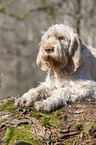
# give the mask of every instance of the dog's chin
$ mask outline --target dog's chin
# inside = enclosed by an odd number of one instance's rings
[[[56,57],[54,57],[54,54],[53,56],[50,52],[49,54],[45,54],[43,57],[45,62],[46,60],[47,63],[51,63],[56,61]]]
[[[50,66],[52,69],[57,70],[59,69],[62,63],[61,62],[59,57],[57,57],[57,58],[49,54],[44,56],[44,60],[48,66]]]

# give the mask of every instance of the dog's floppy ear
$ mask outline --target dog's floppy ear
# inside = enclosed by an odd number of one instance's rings
[[[44,71],[48,71],[49,69],[48,65],[44,62],[42,58],[41,51],[39,49],[39,52],[37,56],[36,63],[38,66],[39,68],[40,66],[40,69]]]
[[[77,69],[81,66],[83,62],[82,51],[81,44],[81,40],[78,35],[79,34],[74,33],[74,39],[72,39],[69,47],[68,63],[68,70],[70,74],[71,74],[77,71]]]

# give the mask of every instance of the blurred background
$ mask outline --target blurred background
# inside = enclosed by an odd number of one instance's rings
[[[30,88],[35,87],[39,84],[40,81],[44,81],[46,73],[47,72],[43,72],[37,67],[36,62],[36,57],[39,49],[38,45],[40,41],[40,39],[42,35],[42,31],[46,31],[52,24],[61,23],[71,26],[80,36],[84,43],[93,47],[96,47],[96,0],[0,0],[0,100],[7,97],[8,96],[15,96],[21,95],[30,89]]]

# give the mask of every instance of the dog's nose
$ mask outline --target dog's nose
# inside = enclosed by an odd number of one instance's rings
[[[45,48],[45,51],[48,53],[54,52],[54,47],[48,46]]]

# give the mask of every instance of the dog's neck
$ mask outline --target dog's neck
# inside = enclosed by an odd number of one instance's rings
[[[68,74],[65,68],[58,70],[60,69],[53,70],[55,69],[50,68],[49,75],[50,78],[57,79],[61,79],[62,77],[66,79],[64,80],[67,80],[72,79],[72,75]]]

